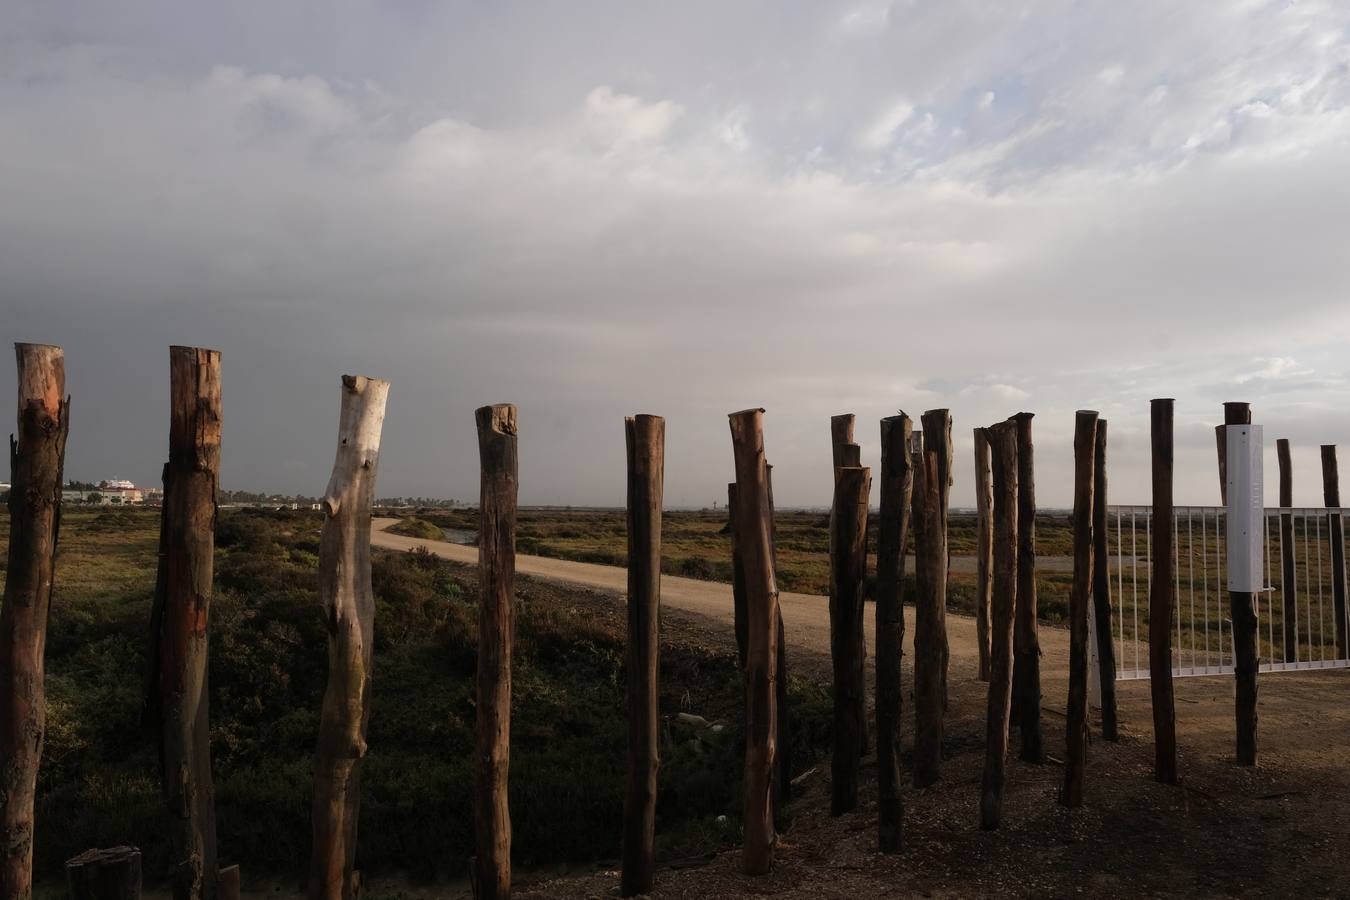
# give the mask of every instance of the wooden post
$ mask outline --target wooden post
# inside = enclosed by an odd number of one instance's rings
[[[991,451],[991,465],[994,562],[993,566],[991,662],[987,704],[985,760],[981,786],[980,821],[982,829],[996,829],[1000,823],[1011,710],[1014,627],[1018,585],[1019,476],[1017,424],[1010,419],[989,428],[985,436]]]
[[[915,517],[924,520],[916,535],[915,684],[916,731],[914,749],[914,781],[916,788],[930,785],[939,780],[946,696],[948,649],[945,621],[946,580],[948,563],[947,536],[948,501],[952,455],[950,414],[946,408],[926,411],[922,417],[924,438],[922,452],[923,466],[915,472]]]
[[[1257,763],[1257,747],[1258,719],[1257,702],[1259,661],[1258,638],[1258,624],[1252,592],[1229,591],[1234,647],[1235,685],[1236,760],[1239,765],[1252,766]],[[1251,424],[1250,404],[1243,402],[1224,402],[1225,425],[1219,427],[1221,438],[1220,468],[1224,475],[1224,501],[1226,506],[1226,426]],[[1221,577],[1226,581],[1226,573],[1221,573]]]
[[[241,900],[241,873],[240,868],[238,864],[219,869],[217,876],[217,900]],[[359,872],[354,875],[356,880],[357,888],[356,896],[359,896]]]
[[[1350,658],[1350,635],[1348,631],[1346,598],[1347,590],[1343,517],[1340,511],[1340,502],[1336,445],[1322,445],[1320,449],[1323,478],[1324,504],[1332,511],[1328,513],[1328,539],[1331,545],[1333,615],[1335,619],[1338,658]]]
[[[1178,780],[1172,664],[1172,621],[1175,604],[1175,567],[1173,485],[1173,399],[1156,399],[1151,401],[1152,487],[1152,550],[1149,607],[1149,648],[1150,680],[1155,736],[1155,777],[1159,782],[1173,784]]]
[[[1110,589],[1110,562],[1106,458],[1107,454],[1107,420],[1098,418],[1097,422],[1094,470],[1093,563],[1092,588],[1096,630],[1095,636],[1101,691],[1102,719],[1102,736],[1106,741],[1118,742],[1118,731],[1116,691],[1116,665]]]
[[[856,808],[860,774],[861,712],[859,697],[863,691],[865,647],[860,640],[864,602],[863,583],[866,571],[866,539],[870,472],[867,468],[846,466],[837,470],[830,537],[831,579],[830,611],[833,690],[832,815],[840,815]]]
[[[70,896],[74,900],[140,900],[142,888],[141,850],[128,846],[118,846],[113,848],[88,850],[67,861],[65,867]]]
[[[152,686],[147,713],[159,736],[163,795],[171,821],[172,881],[175,900],[210,900],[216,896],[217,853],[214,802],[209,750],[208,669],[208,617],[213,588],[213,564],[221,437],[220,353],[213,350],[176,346],[171,348],[171,416],[169,460],[165,467],[158,575],[152,612]]]
[[[900,723],[903,696],[901,683],[904,633],[903,594],[903,574],[907,550],[911,499],[914,476],[911,453],[912,423],[906,414],[881,419],[881,474],[877,561],[875,676],[879,823],[879,846],[882,852],[897,853],[903,845],[903,801],[900,789]]]
[[[343,375],[336,459],[323,500],[324,520],[319,549],[319,597],[327,626],[329,668],[317,743],[312,814],[313,848],[308,889],[310,900],[356,900],[358,876],[354,869],[359,815],[361,765],[366,752],[370,707],[375,603],[372,589],[370,547],[371,517],[383,423],[389,387],[388,382],[359,376]]]
[[[745,567],[748,632],[746,678],[746,746],[743,825],[744,830],[743,869],[747,875],[762,875],[770,872],[776,835],[772,803],[777,734],[777,695],[774,684],[777,668],[778,593],[773,566],[772,529],[762,426],[763,409],[749,409],[729,415],[737,479],[737,534]]]
[[[514,638],[515,598],[513,590],[518,482],[517,439],[517,409],[511,403],[480,407],[475,414],[480,449],[479,628],[476,698],[477,773],[475,791],[476,854],[473,889],[478,900],[494,900],[511,896],[511,828],[508,798],[509,745],[511,706],[511,666]]]
[[[791,798],[792,766],[788,666],[784,623],[780,606],[777,611],[776,694],[777,735],[776,742],[775,767],[777,773],[774,803],[776,822],[783,814],[784,808]],[[772,476],[773,466],[766,463],[766,480],[770,521],[771,561],[775,571],[777,567],[776,550],[776,524]]]
[[[1298,656],[1296,592],[1297,585],[1294,528],[1292,513],[1280,513],[1280,532],[1281,588],[1283,611],[1283,645],[1285,662],[1297,662]],[[1286,508],[1292,507],[1292,466],[1289,440],[1277,439],[1277,454],[1279,469],[1279,506]]]
[[[1081,805],[1087,742],[1087,692],[1089,652],[1088,609],[1092,599],[1092,573],[1094,502],[1097,412],[1081,410],[1076,413],[1074,448],[1075,454],[1075,482],[1073,516],[1073,576],[1070,600],[1070,655],[1068,701],[1066,716],[1066,751],[1063,786],[1059,801],[1066,807],[1075,808]]]
[[[728,499],[729,535],[731,540],[732,558],[733,612],[734,633],[737,647],[740,669],[744,672],[746,666],[747,638],[747,630],[744,564],[736,532],[737,504],[737,487],[734,482],[727,485]]]
[[[831,416],[831,430],[834,479],[838,482],[841,467],[861,467],[860,446],[854,442],[855,415],[850,413]],[[858,747],[859,757],[868,753],[868,733],[866,707],[866,693],[865,684],[863,690],[858,693],[855,700],[857,706],[856,717],[861,723],[861,737]],[[855,637],[865,656],[866,643],[863,634],[862,616],[856,622],[857,633]],[[781,718],[783,712],[780,706],[779,714]],[[831,515],[832,519],[835,513],[832,507]]]
[[[69,399],[65,394],[64,353],[60,347],[19,343],[15,345],[18,379],[17,438],[10,438],[9,542],[3,604],[0,608],[0,896],[8,900],[27,900],[31,897],[35,794],[46,722],[44,656],[61,516],[64,454],[69,422]]]
[[[852,462],[849,458],[849,446],[854,443],[855,414],[840,414],[831,417],[832,458],[833,469],[836,474],[840,468],[851,464],[856,466],[858,462]]]
[[[654,837],[659,759],[658,726],[658,696],[661,539],[664,457],[664,418],[641,414],[626,419],[628,470],[628,638],[626,650],[628,757],[621,895],[627,897],[651,892],[654,876]]]
[[[974,434],[975,477],[977,510],[975,615],[978,658],[978,678],[984,682],[990,679],[990,644],[989,625],[992,589],[993,531],[991,518],[992,514],[993,495],[990,451],[986,429],[976,427]]]
[[[1018,527],[1017,602],[1015,614],[1012,721],[1020,727],[1020,760],[1039,764],[1045,759],[1041,727],[1041,702],[1040,657],[1037,611],[1034,448],[1032,438],[1033,413],[1021,412],[1011,418],[1017,425],[1018,505]]]

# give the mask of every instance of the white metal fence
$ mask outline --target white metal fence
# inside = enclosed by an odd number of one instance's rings
[[[1335,572],[1333,545],[1332,517],[1339,519],[1342,510],[1321,508],[1272,508],[1265,510],[1265,587],[1254,595],[1258,620],[1258,648],[1261,672],[1350,667],[1350,661],[1338,648],[1333,579],[1339,577],[1344,585],[1345,571]],[[1224,548],[1224,509],[1220,507],[1176,507],[1174,529],[1176,602],[1173,620],[1173,675],[1196,676],[1233,673],[1233,645]],[[1112,506],[1108,508],[1113,626],[1118,679],[1148,679],[1148,618],[1153,540],[1153,512],[1148,506]],[[1282,564],[1284,552],[1292,554],[1294,567],[1294,601],[1286,617]],[[1293,541],[1287,549],[1281,542],[1281,517],[1289,517]],[[1286,648],[1286,620],[1292,630]]]

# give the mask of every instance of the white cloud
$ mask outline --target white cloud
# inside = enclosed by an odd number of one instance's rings
[[[600,86],[591,91],[586,98],[587,119],[601,135],[617,144],[641,143],[658,141],[666,136],[675,122],[684,113],[681,106],[668,100],[647,102],[636,96],[615,92],[610,86]]]
[[[904,100],[895,102],[878,114],[858,136],[858,145],[865,149],[876,151],[884,149],[894,142],[897,132],[913,116],[914,108],[912,104]]]

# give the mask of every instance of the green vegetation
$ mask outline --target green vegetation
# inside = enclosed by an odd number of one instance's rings
[[[217,593],[211,615],[211,720],[220,845],[224,862],[242,862],[246,878],[268,875],[299,879],[308,860],[313,745],[326,673],[326,635],[316,595],[320,516],[314,512],[222,511],[218,527]],[[63,860],[89,847],[129,842],[142,847],[149,882],[166,872],[167,850],[156,749],[139,725],[159,519],[151,511],[66,511],[47,654],[49,721],[39,797],[35,869],[39,878],[58,884]],[[370,874],[402,872],[421,880],[460,874],[471,851],[471,802],[476,622],[474,572],[423,553],[376,553],[373,578],[378,602],[373,714],[364,776],[359,865]],[[617,858],[624,764],[622,607],[602,597],[520,579],[510,793],[518,863],[524,865]],[[718,734],[672,731],[663,751],[658,850],[666,859],[692,855],[735,840],[743,738],[736,721],[742,693],[733,651],[681,639],[669,642],[662,658],[662,712],[669,717],[684,709],[729,725]],[[795,759],[804,769],[822,756],[827,742],[828,694],[821,686],[794,679]],[[7,522],[0,521],[0,541],[7,541]]]
[[[445,533],[441,527],[426,520],[414,517],[403,518],[395,525],[389,529],[394,534],[427,540],[445,540]]]

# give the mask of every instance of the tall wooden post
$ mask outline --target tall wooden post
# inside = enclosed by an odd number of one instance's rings
[[[993,533],[992,520],[993,490],[990,451],[986,429],[974,428],[975,477],[977,514],[975,615],[978,658],[978,678],[987,682],[990,677],[990,645],[989,624],[992,588]]]
[[[983,829],[996,829],[1000,823],[1011,712],[1014,627],[1018,585],[1017,578],[1019,514],[1018,483],[1019,478],[1017,426],[1011,419],[987,429],[986,436],[991,452],[991,471],[993,490],[993,547],[994,553],[992,607],[991,672],[987,697],[986,745],[980,804],[980,824]]]
[[[175,900],[210,900],[216,896],[217,857],[214,800],[210,761],[208,693],[208,617],[213,588],[214,534],[216,521],[221,435],[220,353],[213,350],[177,346],[170,348],[171,408],[169,460],[165,467],[158,573],[152,613],[151,680],[147,713],[160,741],[162,791],[171,821],[172,883]]]
[[[784,808],[791,799],[792,764],[788,666],[785,628],[780,607],[776,614],[777,628],[776,676],[775,680],[777,727],[775,764],[776,774],[776,788],[774,801],[776,822],[783,813]],[[777,568],[776,549],[776,522],[773,489],[773,465],[766,463],[766,477],[770,523],[772,562],[775,572]]]
[[[737,507],[737,485],[733,482],[727,485],[728,497],[727,505],[732,556],[733,618],[734,631],[740,668],[744,672],[746,665],[746,661],[748,630],[745,590],[744,564],[736,531]]]
[[[1151,401],[1152,487],[1152,550],[1149,607],[1149,648],[1150,680],[1155,736],[1155,777],[1159,782],[1173,784],[1178,780],[1172,664],[1172,622],[1175,605],[1175,568],[1173,484],[1174,443],[1173,438],[1173,399],[1156,399]]]
[[[1011,418],[1017,427],[1018,503],[1018,527],[1017,604],[1015,615],[1012,721],[1018,725],[1020,733],[1020,760],[1039,764],[1045,759],[1041,727],[1041,692],[1036,573],[1035,483],[1032,426],[1033,413],[1021,412]]]
[[[1088,608],[1092,600],[1092,573],[1094,502],[1097,412],[1080,410],[1076,415],[1074,447],[1075,463],[1073,522],[1073,576],[1070,600],[1070,656],[1068,702],[1066,716],[1066,751],[1063,786],[1059,802],[1072,809],[1081,805],[1087,742],[1087,700],[1089,651]]]
[[[882,852],[897,853],[903,845],[903,802],[900,790],[900,720],[902,709],[901,669],[905,626],[903,610],[903,575],[908,542],[910,506],[914,476],[911,457],[912,425],[908,416],[902,413],[881,420],[881,473],[877,560],[877,588],[875,604],[876,638],[876,713],[879,823],[879,846]]]
[[[664,419],[658,416],[642,415],[625,419],[628,466],[628,638],[626,650],[628,758],[621,893],[625,897],[649,893],[653,887],[655,822],[659,760],[658,699],[661,538],[664,459]]]
[[[1281,590],[1283,610],[1283,645],[1285,662],[1298,662],[1297,613],[1296,601],[1297,586],[1294,527],[1292,514],[1283,511],[1280,515],[1279,524],[1281,571]],[[1279,506],[1286,508],[1292,507],[1292,466],[1289,440],[1280,438],[1277,442],[1277,454],[1279,469]]]
[[[1336,445],[1322,445],[1320,449],[1323,478],[1324,504],[1332,511],[1328,513],[1328,539],[1331,545],[1331,554],[1333,613],[1336,624],[1337,656],[1342,659],[1350,657],[1350,635],[1348,631],[1346,598],[1347,589],[1343,516],[1340,511],[1340,501]]]
[[[746,675],[746,746],[743,825],[744,830],[743,869],[747,875],[762,875],[770,872],[776,835],[772,801],[777,735],[777,696],[774,683],[777,669],[778,594],[773,565],[772,531],[762,425],[763,409],[749,409],[729,415],[735,463],[737,490],[737,535],[745,568],[748,633]]]
[[[479,633],[476,690],[477,773],[475,791],[476,858],[473,875],[475,896],[481,900],[509,897],[511,886],[511,826],[508,799],[509,746],[511,703],[511,676],[515,612],[514,579],[518,478],[517,441],[517,410],[513,404],[480,407],[475,413],[480,452]]]
[[[952,455],[950,414],[946,408],[926,411],[922,417],[923,430],[922,467],[916,471],[915,516],[924,520],[916,534],[915,685],[916,728],[914,750],[914,782],[917,787],[929,786],[940,778],[948,651],[945,615],[948,559],[947,542],[948,503]]]
[[[1258,723],[1257,700],[1259,662],[1258,637],[1258,624],[1252,592],[1229,592],[1234,647],[1236,752],[1237,764],[1247,766],[1255,765],[1257,760],[1257,733]],[[1224,402],[1225,425],[1218,428],[1221,437],[1220,454],[1220,469],[1223,474],[1223,498],[1226,506],[1226,459],[1227,439],[1226,430],[1228,426],[1251,424],[1250,404],[1243,402]],[[1226,581],[1226,573],[1220,574]]]
[[[64,353],[60,347],[20,343],[15,345],[18,374],[17,438],[10,439],[9,542],[3,604],[0,608],[0,896],[8,900],[27,900],[31,895],[35,792],[45,732],[45,647],[61,515],[64,454],[69,422],[69,399],[65,394]]]
[[[832,457],[834,477],[837,483],[842,468],[861,466],[860,446],[854,442],[855,415],[850,413],[831,416]],[[854,699],[857,706],[856,717],[861,723],[860,740],[857,746],[860,757],[868,752],[868,733],[866,709],[866,689],[861,690]],[[864,657],[866,645],[863,635],[862,617],[859,617],[856,623],[857,633],[855,638],[859,646],[863,647]],[[779,715],[781,720],[783,710],[780,705]],[[830,516],[834,517],[835,512],[833,508]],[[781,745],[778,752],[782,752]]]
[[[865,645],[861,641],[864,606],[863,583],[866,571],[866,539],[870,472],[867,468],[846,466],[837,470],[831,527],[831,593],[830,597],[831,653],[833,668],[833,699],[832,814],[836,816],[856,808],[860,773],[861,715],[863,707],[859,700],[864,688]]]
[[[858,461],[850,459],[848,447],[854,443],[855,414],[840,414],[831,417],[832,462],[836,478],[839,468],[849,465],[858,465]]]
[[[1107,420],[1098,418],[1097,422],[1094,470],[1093,562],[1092,585],[1094,616],[1096,628],[1095,636],[1101,693],[1102,719],[1102,736],[1106,741],[1118,742],[1117,702],[1116,697],[1116,664],[1112,620],[1113,615],[1110,591],[1110,563],[1106,458],[1108,426]]]
[[[355,869],[360,800],[360,768],[366,752],[371,696],[375,605],[371,577],[371,514],[389,382],[360,376],[343,375],[336,459],[323,499],[324,519],[319,552],[319,597],[328,631],[328,676],[317,742],[312,813],[313,848],[308,889],[309,900],[357,900],[361,880]]]

